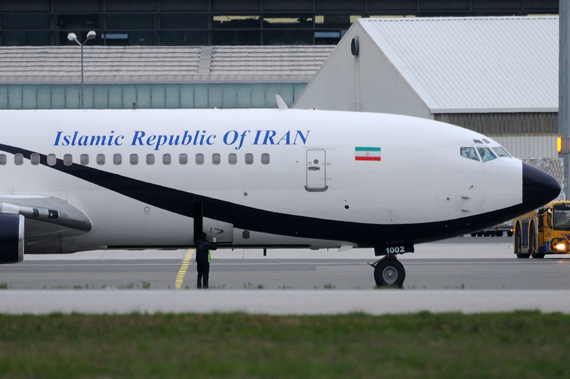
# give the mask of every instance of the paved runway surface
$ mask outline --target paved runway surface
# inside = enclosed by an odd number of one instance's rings
[[[464,237],[448,241],[416,246],[416,253],[403,255],[399,257],[406,270],[405,289],[533,289],[570,290],[570,260],[565,256],[548,256],[544,259],[517,259],[512,252],[512,238],[480,238]],[[195,289],[196,268],[192,253],[186,250],[166,251],[97,251],[63,255],[26,255],[24,263],[0,266],[0,286],[12,289],[104,289],[108,288],[121,289],[173,289],[177,287],[185,289]],[[269,250],[266,258],[261,250],[220,250],[213,252],[210,277],[211,289],[248,289],[252,288],[275,289],[374,289],[373,270],[367,263],[376,261],[372,249],[355,249],[347,252],[298,250]],[[185,257],[188,263],[187,270],[183,264]]]
[[[374,291],[373,269],[366,263],[376,260],[371,249],[352,250],[347,252],[298,250],[268,250],[268,257],[263,257],[262,250],[219,250],[214,252],[211,268],[210,291],[194,291],[196,270],[191,251],[95,251],[67,255],[27,256],[22,264],[0,266],[0,288],[29,291],[0,291],[0,312],[43,312],[34,307],[42,303],[53,304],[60,308],[41,308],[44,312],[81,310],[68,307],[81,305],[80,299],[87,299],[87,305],[82,305],[81,311],[91,312],[89,306],[104,312],[122,311],[115,306],[123,303],[126,311],[176,311],[241,310],[271,313],[278,309],[299,313],[320,309],[325,313],[355,311],[360,310],[372,313],[416,311],[420,310],[443,311],[458,310],[467,312],[488,310],[538,309],[568,312],[565,306],[570,295],[570,260],[565,256],[548,256],[544,259],[517,259],[512,252],[512,238],[479,238],[465,237],[442,242],[416,246],[416,253],[399,257],[406,270],[405,291]],[[301,308],[292,307],[293,302],[301,304]],[[172,304],[185,304],[180,309]]]

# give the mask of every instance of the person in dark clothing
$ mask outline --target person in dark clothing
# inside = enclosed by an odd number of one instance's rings
[[[196,251],[197,273],[198,271],[197,280],[197,288],[202,288],[206,289],[209,288],[208,282],[209,280],[209,271],[211,256],[210,251],[217,249],[216,239],[214,236],[213,242],[208,242],[206,233],[202,233],[200,239],[196,240]]]

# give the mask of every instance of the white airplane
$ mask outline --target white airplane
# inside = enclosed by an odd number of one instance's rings
[[[453,237],[500,223],[545,204],[559,194],[560,186],[554,178],[510,156],[496,141],[477,133],[444,123],[409,117],[385,114],[276,109],[266,110],[11,110],[1,111],[0,158],[0,264],[21,262],[25,254],[69,253],[95,249],[190,248],[203,230],[223,248],[293,248],[328,249],[374,248],[376,256],[385,256],[373,265],[376,284],[402,287],[406,273],[395,255],[413,252],[415,244]]]

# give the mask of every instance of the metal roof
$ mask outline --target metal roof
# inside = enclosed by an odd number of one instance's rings
[[[552,17],[500,17],[361,19],[357,20],[367,34],[371,37],[394,67],[423,100],[433,113],[551,111],[558,111],[558,53],[559,47],[558,16]]]
[[[313,76],[333,50],[335,46],[231,46],[179,47],[151,46],[115,47],[92,46],[86,45],[84,49],[84,83],[180,83],[205,82],[308,82]],[[80,46],[47,47],[0,47],[0,83],[39,84],[78,83],[80,79]]]

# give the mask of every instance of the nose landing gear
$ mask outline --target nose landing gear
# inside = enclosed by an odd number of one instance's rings
[[[403,265],[397,260],[395,255],[390,254],[370,265],[374,268],[374,276],[377,287],[385,287],[402,288],[405,277],[405,271]]]

